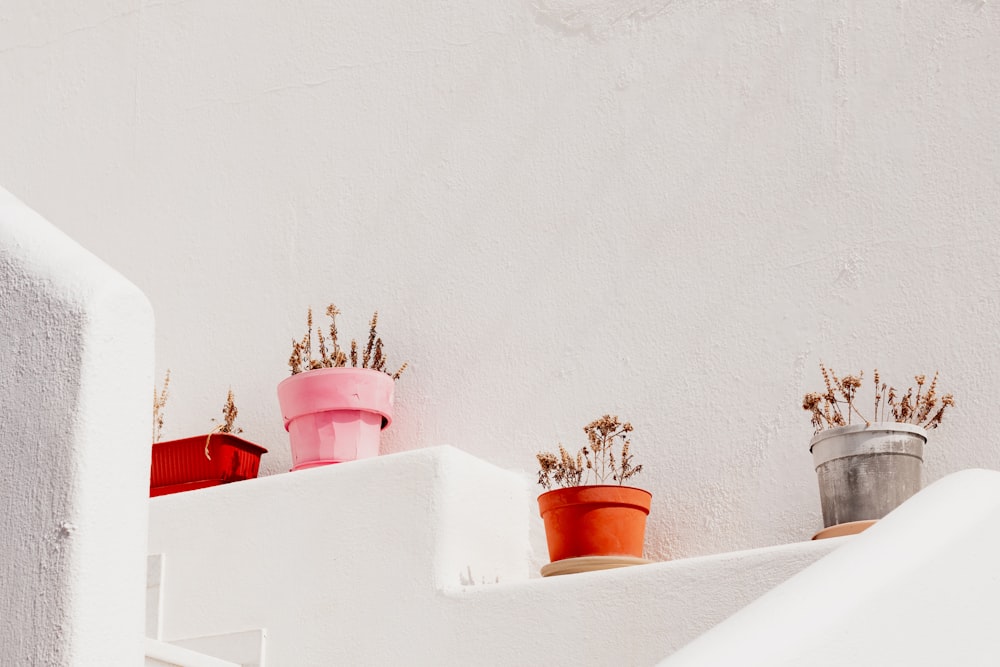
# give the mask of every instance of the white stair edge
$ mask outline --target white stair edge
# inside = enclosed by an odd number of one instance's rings
[[[266,630],[261,629],[252,630],[171,640],[171,643],[177,646],[209,655],[234,663],[242,667],[264,667],[264,647],[266,639]]]
[[[155,639],[145,638],[146,665],[168,665],[172,667],[241,667],[239,664],[211,656]],[[149,660],[158,661],[153,663]]]

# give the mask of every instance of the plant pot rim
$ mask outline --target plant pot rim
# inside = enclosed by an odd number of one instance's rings
[[[292,380],[308,374],[314,375],[331,374],[329,375],[340,374],[351,374],[356,373],[369,374],[373,373],[379,375],[384,376],[390,381],[395,381],[389,373],[368,368],[361,368],[348,366],[342,367],[320,368],[306,370],[289,376],[283,379],[278,385],[279,387],[283,384],[287,383]]]
[[[153,448],[183,442],[194,440],[201,440],[203,444],[207,441],[218,439],[223,439],[236,441],[234,444],[242,448],[262,454],[267,453],[267,449],[257,444],[239,436],[231,433],[214,432],[174,439],[165,441],[160,441],[152,443]]]
[[[629,505],[640,509],[648,514],[651,508],[652,493],[644,489],[637,487],[601,484],[595,485],[583,485],[571,487],[564,487],[550,490],[539,495],[537,499],[540,510],[543,514],[555,507],[595,503],[599,504],[604,503],[619,505]],[[558,500],[558,496],[567,495],[571,496],[589,491],[602,491],[618,492],[624,491],[626,496],[632,496],[633,500],[613,500],[598,497],[566,502]],[[639,498],[635,498],[635,494],[639,494]]]
[[[652,497],[652,493],[642,488],[625,485],[611,484],[587,484],[568,487],[561,487],[556,489],[552,489],[539,494],[539,497],[566,491],[585,489],[607,488],[612,489],[624,489],[637,491],[645,493]]]
[[[382,431],[392,423],[392,410],[395,382],[390,374],[368,368],[336,367],[314,369],[291,375],[277,384],[277,393],[285,429],[289,430],[291,421],[305,415],[323,412],[340,411],[367,412],[382,416]]]
[[[832,437],[863,432],[889,432],[908,433],[922,437],[925,443],[928,439],[928,434],[927,430],[916,424],[900,422],[873,422],[868,425],[863,424],[842,426],[826,429],[815,435],[810,441],[809,451],[812,451],[814,446],[820,442]]]
[[[927,440],[926,431],[919,427],[909,424],[883,423],[866,427],[862,425],[836,428],[833,433],[822,433],[815,437],[810,445],[813,463],[816,468],[838,459],[875,455],[908,456],[923,460],[923,450]],[[901,426],[909,428],[895,428]]]

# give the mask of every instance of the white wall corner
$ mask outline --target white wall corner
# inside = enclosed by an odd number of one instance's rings
[[[149,460],[149,391],[152,384],[154,330],[152,308],[142,292],[4,190],[0,189],[0,416],[0,452],[6,462],[0,481],[0,570],[0,617],[9,620],[0,629],[0,664],[141,664],[143,653],[144,586]]]
[[[516,581],[528,578],[530,557],[529,531],[525,518],[528,512],[529,492],[523,478],[516,473],[502,469],[450,446],[438,448],[434,504],[436,516],[434,569],[437,586],[442,589]]]
[[[162,633],[162,621],[163,591],[165,568],[165,559],[164,554],[151,554],[147,557],[146,582],[146,611],[145,615],[146,629],[146,638],[161,639]]]

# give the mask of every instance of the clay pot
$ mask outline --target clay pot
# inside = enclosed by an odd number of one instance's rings
[[[150,496],[152,497],[208,487],[258,477],[260,459],[267,449],[229,433],[213,433],[153,444],[150,480]],[[211,458],[206,457],[206,443]]]
[[[391,424],[394,393],[394,379],[384,372],[360,368],[322,368],[295,374],[279,383],[277,391],[285,427],[289,434],[294,470],[377,456],[379,452],[380,432]]]
[[[642,558],[646,520],[650,510],[651,494],[639,488],[611,485],[595,485],[558,489],[547,492],[538,497],[540,512],[544,522],[550,560],[555,561],[586,556],[627,556]]]

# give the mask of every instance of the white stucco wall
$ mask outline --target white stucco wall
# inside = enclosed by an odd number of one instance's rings
[[[1000,245],[997,241],[1000,76],[996,5],[976,2],[934,3],[514,0],[480,3],[180,2],[86,0],[69,7],[15,0],[5,4],[0,32],[0,181],[138,284],[158,310],[157,370],[173,369],[167,436],[204,432],[233,385],[246,435],[268,447],[263,473],[282,472],[290,462],[274,391],[306,307],[335,300],[345,312],[341,329],[361,336],[371,309],[379,308],[391,359],[412,362],[397,391],[397,419],[384,444],[392,452],[450,442],[502,467],[531,474],[536,449],[580,442],[582,424],[606,411],[616,412],[636,424],[635,449],[647,469],[638,481],[654,493],[647,550],[654,559],[690,556],[801,540],[819,528],[819,506],[807,443],[811,432],[799,398],[817,383],[820,358],[841,369],[877,366],[893,379],[938,369],[960,406],[928,446],[927,479],[969,466],[1000,467],[1000,451],[980,436],[1000,415],[995,395]]]
[[[150,463],[148,389],[152,380],[153,322],[151,306],[139,290],[5,191],[0,188],[0,457],[3,461],[0,482],[0,665],[95,666],[141,664],[142,658],[148,475]]]

